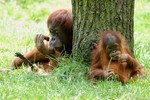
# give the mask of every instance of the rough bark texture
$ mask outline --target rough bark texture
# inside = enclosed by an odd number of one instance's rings
[[[100,34],[104,31],[111,30],[119,32],[124,35],[126,39],[130,46],[132,51],[133,51],[134,38],[133,37],[133,28],[134,8],[134,0],[72,0],[73,16],[74,21],[73,34],[74,34],[73,41],[73,54],[76,56],[82,57],[86,60],[88,60],[90,55],[90,53],[93,48],[94,44],[96,44],[99,38]]]

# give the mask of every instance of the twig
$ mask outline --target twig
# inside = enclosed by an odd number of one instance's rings
[[[112,61],[112,57],[111,57],[108,64],[108,69],[107,69],[109,72],[111,61]]]
[[[20,53],[18,52],[16,52],[15,55],[16,56],[23,60],[27,65],[28,63],[30,67],[31,66],[32,71],[34,68],[33,64],[25,57]]]

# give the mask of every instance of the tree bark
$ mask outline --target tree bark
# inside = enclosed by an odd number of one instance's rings
[[[74,36],[73,37],[73,55],[84,58],[84,60],[89,60],[90,56],[90,53],[93,48],[97,43],[99,39],[100,34],[104,31],[112,30],[121,33],[126,39],[132,51],[133,51],[133,47],[134,41],[133,35],[134,17],[134,0],[72,0],[73,15],[74,23],[73,28],[73,32]]]

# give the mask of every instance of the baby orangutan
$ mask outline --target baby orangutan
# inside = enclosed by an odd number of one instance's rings
[[[144,66],[141,66],[133,56],[125,39],[122,35],[116,32],[110,31],[106,31],[108,32],[105,32],[101,35],[100,40],[95,50],[93,50],[92,55],[92,61],[90,71],[88,74],[89,79],[91,79],[94,83],[100,79],[106,79],[109,77],[116,75],[118,76],[117,80],[124,84],[130,79],[134,80],[137,76],[145,76],[145,71],[143,67]]]

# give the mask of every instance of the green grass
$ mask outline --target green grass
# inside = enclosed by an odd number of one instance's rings
[[[150,96],[150,75],[143,79],[139,79],[135,82],[130,82],[123,86],[119,82],[115,81],[104,81],[100,82],[96,85],[92,85],[91,83],[84,74],[89,66],[80,60],[76,61],[67,59],[59,64],[60,67],[54,70],[54,74],[50,77],[38,76],[33,73],[26,72],[25,68],[11,72],[7,73],[0,73],[0,99],[5,100],[50,100],[95,100],[109,100],[107,99],[114,100],[149,100]],[[40,33],[43,34],[49,34],[46,25],[46,20],[49,14],[53,11],[60,8],[68,8],[72,5],[68,2],[71,0],[9,0],[1,0],[0,3],[0,64],[0,68],[10,68],[10,63],[14,58],[14,53],[17,51],[23,53],[27,52],[34,48],[34,39],[35,35]],[[135,11],[135,25],[134,29],[135,33],[135,55],[139,62],[144,65],[148,73],[150,72],[150,66],[149,68],[150,62],[150,32],[150,11],[149,13],[150,5],[150,0],[136,0]],[[1,2],[6,1],[8,2]]]

